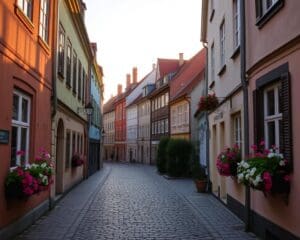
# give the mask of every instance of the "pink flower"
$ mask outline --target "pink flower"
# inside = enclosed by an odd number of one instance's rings
[[[16,152],[16,155],[24,156],[25,155],[25,151],[21,150],[20,150]]]
[[[252,150],[256,152],[258,148],[257,145],[253,144],[255,145],[251,145],[251,148],[254,149]]]
[[[285,175],[283,178],[286,182],[290,182],[291,181],[291,177],[289,175]]]
[[[266,145],[265,144],[265,141],[262,140],[259,145],[262,146]]]
[[[40,157],[38,156],[34,159],[37,161],[41,161],[44,160]]]
[[[272,178],[270,173],[266,171],[263,173],[264,186],[264,190],[267,192],[269,192],[271,190],[272,186]]]

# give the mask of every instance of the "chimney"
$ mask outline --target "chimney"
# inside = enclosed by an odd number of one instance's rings
[[[137,82],[137,67],[133,67],[132,71],[133,83],[134,84],[138,83]]]
[[[118,84],[117,89],[117,94],[120,95],[122,94],[122,84]]]
[[[152,70],[155,70],[156,66],[156,64],[154,62],[152,65]]]
[[[182,66],[184,62],[183,54],[184,55],[183,53],[179,53],[179,66]]]
[[[131,82],[131,78],[130,74],[126,74],[126,88],[127,90],[130,86]]]

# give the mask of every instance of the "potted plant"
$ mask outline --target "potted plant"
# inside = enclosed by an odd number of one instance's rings
[[[207,176],[205,168],[202,166],[201,166],[199,162],[195,162],[193,165],[192,172],[192,176],[193,178],[198,192],[202,192],[200,193],[206,192],[207,184]]]
[[[211,111],[215,109],[218,105],[219,103],[218,99],[215,95],[214,92],[213,94],[209,94],[201,97],[199,102],[198,105],[198,110],[199,112],[204,111]]]

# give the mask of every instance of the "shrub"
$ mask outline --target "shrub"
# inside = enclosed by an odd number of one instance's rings
[[[167,163],[167,171],[168,175],[176,177],[185,176],[189,175],[191,157],[192,155],[192,145],[189,141],[182,139],[171,139],[168,144],[166,149],[167,153],[168,160]]]
[[[158,146],[157,157],[156,163],[158,171],[161,173],[166,173],[166,169],[167,159],[166,150],[169,140],[170,139],[166,137],[162,137],[164,138],[161,138]]]

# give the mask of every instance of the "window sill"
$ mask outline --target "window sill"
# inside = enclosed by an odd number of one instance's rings
[[[212,21],[214,16],[215,11],[214,8],[211,12],[209,20],[211,22]]]
[[[39,36],[38,37],[38,41],[40,45],[45,51],[47,54],[48,55],[50,55],[50,48],[48,44]]]
[[[15,13],[21,21],[30,32],[31,33],[33,33],[34,29],[34,26],[32,22],[24,13],[18,6],[19,5],[15,4]]]
[[[268,11],[261,16],[257,16],[256,23],[255,25],[260,29],[278,12],[284,5],[284,0],[278,0]]]
[[[231,55],[231,59],[234,59],[239,55],[240,51],[240,45],[238,45],[233,52],[232,57]]]
[[[218,71],[218,76],[219,76],[223,75],[226,70],[226,64],[224,64],[221,68],[219,72]]]

